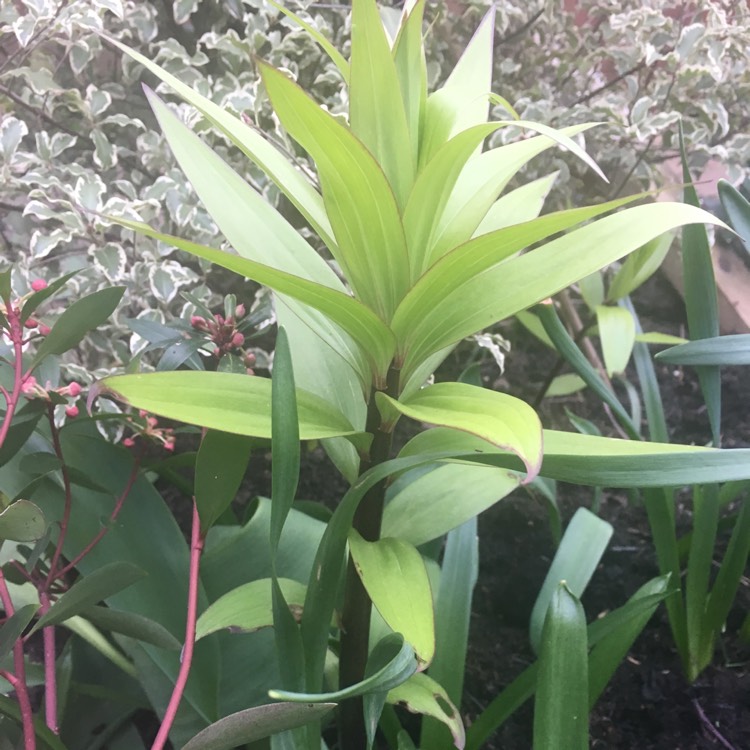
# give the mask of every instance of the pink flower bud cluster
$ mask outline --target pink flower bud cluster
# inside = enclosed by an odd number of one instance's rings
[[[161,445],[163,449],[169,452],[173,452],[175,447],[175,434],[172,428],[164,427],[160,427],[157,418],[149,414],[144,410],[139,410],[137,418],[132,417],[128,420],[130,428],[134,431],[134,435],[126,437],[122,440],[122,444],[128,448],[134,447],[136,443],[136,438],[141,437]]]
[[[225,318],[223,315],[217,314],[208,319],[199,315],[192,315],[190,323],[195,330],[205,333],[215,346],[214,355],[218,358],[231,353],[242,357],[248,374],[254,374],[252,368],[255,363],[255,357],[253,353],[244,351],[245,336],[237,327],[237,322],[246,315],[246,307],[242,304],[238,304],[235,309],[234,314]]]
[[[73,419],[79,415],[79,410],[75,402],[81,394],[83,389],[79,383],[74,381],[65,386],[52,389],[49,381],[43,387],[33,375],[29,375],[23,382],[21,387],[21,391],[26,398],[30,400],[35,399],[41,399],[47,401],[51,401],[50,393],[54,393],[64,397],[73,399],[73,402],[68,404],[65,409],[66,416]]]

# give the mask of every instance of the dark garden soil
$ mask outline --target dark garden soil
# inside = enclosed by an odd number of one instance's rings
[[[591,747],[612,750],[702,750],[710,748],[750,749],[750,645],[736,637],[744,616],[750,611],[750,583],[745,577],[713,663],[691,687],[684,679],[671,637],[664,608],[659,608],[591,713]],[[480,517],[480,572],[474,599],[463,710],[468,723],[533,660],[527,634],[530,612],[554,551],[545,507],[521,493],[497,504]],[[621,492],[604,492],[600,514],[615,527],[611,544],[584,597],[583,604],[590,619],[622,605],[643,583],[658,574],[644,509]],[[673,441],[704,444],[709,440],[709,428],[694,373],[661,366],[658,373]],[[531,401],[555,362],[555,355],[513,327],[505,333],[514,342],[501,385]],[[750,443],[750,380],[745,369],[727,368],[723,375],[723,439],[725,447],[747,447]],[[657,276],[637,295],[636,308],[649,312],[641,321],[645,330],[681,333],[682,302],[666,281]],[[525,750],[531,746],[532,708],[530,701],[507,721],[486,745],[487,750]],[[564,406],[605,428],[606,416],[594,401],[578,396],[544,402],[541,411],[545,426],[568,429]],[[560,484],[561,507],[566,522],[578,507],[591,504],[593,491]],[[682,498],[677,507],[678,524],[689,528],[689,498]]]

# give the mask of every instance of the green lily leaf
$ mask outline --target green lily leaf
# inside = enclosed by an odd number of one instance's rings
[[[457,253],[447,255],[437,272],[438,265],[421,279],[400,306],[392,325],[405,359],[403,367],[407,373],[434,352],[522,310],[556,293],[569,285],[635,250],[654,237],[680,226],[693,223],[722,223],[702,209],[677,203],[660,203],[634,207],[604,218],[550,242],[526,254],[503,263],[497,261],[507,256],[507,248],[493,244],[493,234],[478,238],[463,246],[464,251],[472,243],[487,243],[488,254],[496,257],[493,265],[476,266],[462,258],[464,283],[456,283],[455,273],[449,278],[443,277],[445,284],[433,285],[430,273],[444,273],[446,262]],[[500,231],[518,233],[526,224]],[[543,217],[530,226],[543,222]]]
[[[449,532],[493,505],[518,487],[524,475],[492,467],[452,464],[444,464],[426,473],[421,473],[415,478],[407,473],[389,488],[389,499],[385,508],[382,523],[382,536],[398,538],[418,547]]]
[[[292,298],[321,312],[345,331],[359,344],[365,356],[369,358],[373,370],[377,376],[384,377],[393,355],[395,340],[389,329],[370,309],[344,292],[242,257],[194,243],[177,237],[160,233],[145,224],[118,217],[107,217],[116,223],[175,247],[265,285],[277,292]]]
[[[196,640],[223,629],[229,629],[234,632],[250,632],[273,625],[271,578],[264,578],[235,588],[211,604],[199,617],[196,626]],[[303,607],[306,590],[306,586],[294,580],[282,578],[278,579],[281,590],[290,608],[299,614]]]
[[[634,318],[626,308],[600,305],[596,309],[597,323],[607,375],[611,376],[624,372],[630,358],[635,340],[636,331]]]
[[[322,258],[301,236],[278,211],[243,179],[174,114],[156,94],[146,89],[147,97],[172,152],[206,208],[227,240],[241,256],[303,278],[340,290],[344,287]],[[247,232],[248,221],[252,221],[253,231]]]
[[[400,91],[397,70],[375,0],[362,0],[352,5],[351,66],[349,97],[350,101],[349,114],[352,133],[364,144],[382,167],[395,195],[400,208],[404,207],[413,183],[416,169],[416,159],[412,151],[403,98]]]
[[[274,0],[268,0],[270,4],[282,13],[291,19],[302,28],[319,44],[339,70],[345,82],[349,83],[350,73],[350,65],[332,43],[325,37],[313,26],[307,23],[300,17]]]
[[[268,695],[274,699],[305,703],[320,703],[344,700],[344,699],[375,692],[390,690],[402,683],[415,673],[417,665],[413,648],[404,639],[402,635],[394,633],[382,639],[373,650],[370,657],[373,663],[380,662],[381,666],[360,682],[341,690],[329,693],[296,693],[278,690],[270,690]]]
[[[425,4],[425,0],[418,0],[410,5],[405,3],[401,23],[393,48],[393,54],[398,80],[398,88],[403,99],[410,139],[412,157],[416,165],[419,155],[419,140],[427,97],[427,74],[424,47],[422,40],[422,27]]]
[[[349,534],[349,547],[356,569],[371,600],[389,627],[395,632],[401,633],[406,641],[413,647],[419,662],[419,671],[426,669],[435,654],[435,630],[432,593],[424,561],[414,546],[396,538],[382,538],[375,542],[367,542],[353,529]]]
[[[168,418],[217,430],[267,439],[271,438],[271,379],[228,373],[189,371],[116,376],[101,381],[98,392],[106,391],[134,406]],[[305,391],[297,390],[300,439],[307,440],[345,436],[360,446],[369,443],[369,436],[356,432],[344,417],[322,399]]]
[[[475,125],[486,123],[489,113],[489,96],[491,92],[495,18],[495,10],[493,6],[487,13],[442,88],[430,95],[426,104],[423,131],[420,144],[419,167],[429,162],[439,148],[453,135]]]
[[[666,233],[641,247],[629,256],[616,273],[609,286],[607,301],[614,302],[628,295],[640,286],[658,270],[672,245],[674,237],[671,233]]]
[[[434,234],[434,245],[427,262],[429,267],[449,251],[469,240],[474,234],[514,175],[533,158],[555,145],[555,141],[545,136],[537,136],[482,152],[471,158],[466,164],[457,180]],[[559,129],[558,134],[572,136],[591,128],[595,124],[590,123]]]
[[[718,193],[722,204],[729,218],[729,222],[742,239],[745,244],[746,249],[750,247],[750,204],[738,190],[725,180],[721,179],[718,183]]]
[[[721,449],[610,438],[544,429],[544,456],[540,474],[545,477],[587,486],[628,487],[659,487],[732,481],[750,478],[750,449]],[[400,452],[399,457],[438,454],[452,455],[456,459],[520,469],[518,458],[507,452],[500,451],[485,440],[453,429],[435,428],[416,435]]]
[[[144,56],[109,36],[100,32],[101,36],[167,84],[183,99],[195,107],[213,125],[233,142],[237,147],[266,173],[309,222],[329,247],[335,244],[329,222],[320,195],[297,167],[290,161],[258,131],[245,124],[237,117],[231,114]]]
[[[507,227],[536,219],[542,211],[545,202],[560,172],[555,172],[530,182],[503,195],[493,204],[476,230],[473,236],[481,236]]]
[[[579,508],[574,515],[567,527],[545,579],[532,611],[530,626],[530,640],[535,651],[539,651],[545,619],[552,600],[561,580],[566,580],[567,590],[576,597],[582,596],[606,549],[613,533],[613,527],[585,508]]]
[[[464,747],[465,741],[465,730],[458,710],[440,684],[424,673],[414,674],[409,680],[388,692],[387,702],[391,704],[404,705],[410,712],[420,714],[440,721],[448,727],[453,737],[455,747],[460,749]]]
[[[376,394],[378,405],[384,404],[413,419],[435,425],[454,428],[480,437],[519,456],[527,469],[527,483],[538,473],[542,458],[542,428],[538,417],[532,408],[520,400],[508,395],[461,383],[441,383],[423,389],[404,402],[397,401],[380,392]]]
[[[409,281],[408,258],[398,207],[392,190],[381,168],[363,145],[350,131],[324,110],[283,73],[260,63],[261,76],[274,108],[286,130],[314,159],[318,168],[325,202],[339,247],[331,250],[357,297],[376,312],[384,321],[388,321],[408,288]]]

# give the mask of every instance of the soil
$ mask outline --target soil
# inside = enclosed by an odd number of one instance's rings
[[[745,577],[715,654],[714,664],[692,685],[687,684],[674,648],[664,608],[660,607],[615,675],[590,715],[591,747],[603,750],[702,750],[710,748],[750,749],[750,644],[742,643],[736,633],[750,609],[750,583]],[[527,636],[530,611],[555,551],[545,508],[520,493],[497,504],[480,517],[480,572],[474,599],[463,712],[468,723],[534,659]],[[600,513],[615,529],[612,541],[582,600],[590,620],[620,605],[646,581],[658,574],[644,509],[621,492],[604,492]],[[711,438],[697,380],[692,371],[660,366],[657,372],[673,441],[704,444]],[[531,401],[555,363],[555,355],[530,337],[509,329],[506,334],[514,344],[501,385]],[[750,389],[747,370],[727,367],[723,372],[723,446],[747,448],[750,437]],[[640,290],[635,308],[649,312],[642,320],[644,330],[682,333],[682,301],[659,275]],[[545,401],[540,409],[545,426],[569,429],[564,406],[604,427],[608,421],[596,401],[579,395]],[[487,750],[524,750],[531,747],[532,707],[531,701],[509,718],[486,744]],[[592,491],[567,485],[558,486],[565,523],[579,506],[591,506]],[[689,497],[678,499],[677,525],[689,529],[690,513]],[[717,544],[719,551],[727,541],[725,536]]]

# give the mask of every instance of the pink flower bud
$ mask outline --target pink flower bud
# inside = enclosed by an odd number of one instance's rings
[[[49,326],[40,323],[39,325],[38,332],[43,336],[47,336],[50,332],[51,330]]]
[[[231,341],[232,345],[236,347],[240,347],[244,344],[245,338],[243,334],[239,332],[233,334]]]
[[[252,367],[256,362],[256,357],[254,353],[248,352],[245,356],[243,361],[246,367]]]
[[[38,292],[44,289],[48,286],[47,282],[43,279],[39,278],[31,282],[31,287],[34,292]]]
[[[148,417],[146,421],[147,421],[147,425],[151,428],[155,428],[158,424],[158,420],[154,417]]]
[[[239,319],[245,316],[246,312],[246,308],[245,308],[244,304],[239,304],[235,309],[235,316],[238,320]]]
[[[22,392],[27,395],[34,393],[37,387],[37,382],[34,376],[30,376],[22,383]]]
[[[24,326],[29,329],[33,329],[38,327],[39,325],[38,321],[33,318],[29,318],[24,322]]]
[[[67,391],[68,395],[74,398],[78,397],[83,389],[80,384],[74,381],[70,383],[67,387]]]
[[[225,321],[224,317],[220,315],[216,315],[215,317],[215,321],[218,326],[222,326],[223,325]]]
[[[164,446],[163,446],[165,450],[170,452],[174,451],[175,447],[175,443],[173,438],[169,440],[165,441]]]
[[[134,438],[128,437],[124,439],[123,438],[122,444],[126,447],[128,448],[132,448],[135,444]]]
[[[67,417],[71,418],[75,418],[79,415],[79,410],[77,406],[72,405],[65,408],[65,413]]]
[[[141,418],[144,418],[148,416],[148,412],[145,410],[141,409],[138,413]]]
[[[206,324],[206,320],[200,316],[195,315],[191,317],[191,326],[196,329],[201,330],[205,328]]]

